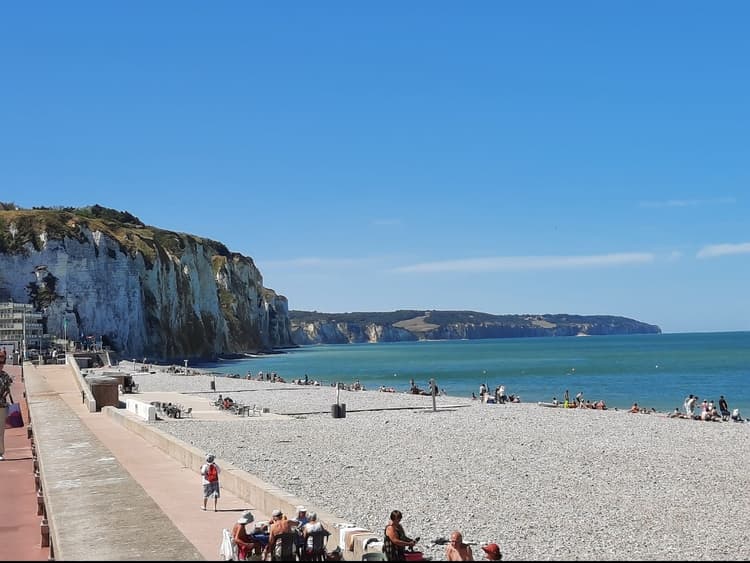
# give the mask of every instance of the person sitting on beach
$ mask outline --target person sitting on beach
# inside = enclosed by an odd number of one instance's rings
[[[297,507],[297,516],[292,521],[300,533],[296,540],[298,557],[300,561],[305,550],[306,540],[302,534],[304,527],[308,522],[308,517],[306,508],[301,505]]]
[[[506,395],[506,391],[505,386],[501,384],[499,387],[498,393],[499,397],[499,404],[503,404],[508,400],[508,396]]]
[[[553,397],[552,402],[553,405],[557,407],[559,404],[559,402],[556,397]]]
[[[279,538],[282,534],[291,533],[296,530],[295,523],[287,518],[280,509],[275,509],[272,513],[272,523],[269,529],[269,539],[265,549],[266,553],[271,555],[271,560],[280,560],[280,555],[281,545]]]
[[[600,410],[607,410],[607,407],[604,401],[602,400],[600,400],[595,403],[594,408]]]
[[[485,556],[486,560],[493,560],[498,561],[502,560],[502,554],[499,547],[497,543],[491,543],[485,546],[482,546],[482,550],[485,552]]]
[[[305,550],[304,557],[300,560],[320,560],[316,557],[325,556],[326,550],[324,543],[317,553],[313,544],[313,536],[316,534],[324,534],[326,537],[331,534],[325,528],[318,520],[316,512],[310,512],[308,521],[302,528],[302,533],[305,543]]]
[[[521,400],[520,395],[515,394],[511,394],[509,397],[509,402],[512,403],[521,403]]]
[[[636,401],[631,407],[629,411],[631,413],[639,413],[640,411],[640,410],[638,405]]]
[[[674,411],[667,416],[670,418],[683,418],[683,416],[679,409],[679,407],[675,407]]]
[[[388,523],[384,531],[383,550],[387,561],[405,561],[405,547],[413,547],[416,543],[417,539],[412,539],[407,536],[401,523],[403,516],[400,510],[393,510],[390,515]]]
[[[735,408],[732,412],[731,419],[732,421],[737,422],[744,422],[744,421],[740,412],[739,408]]]
[[[254,520],[251,511],[245,511],[234,525],[231,533],[232,538],[238,549],[238,560],[245,560],[251,555],[261,556],[262,544],[255,538],[247,532],[246,525]]]
[[[452,531],[450,538],[450,543],[446,546],[445,557],[445,561],[474,561],[471,547],[463,542],[462,534],[458,531]]]

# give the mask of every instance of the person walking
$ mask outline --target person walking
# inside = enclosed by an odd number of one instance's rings
[[[5,348],[0,347],[0,461],[4,460],[5,449],[4,442],[5,422],[8,415],[9,405],[14,402],[11,393],[12,378],[4,369],[7,358],[7,353]]]
[[[214,511],[217,512],[217,503],[220,496],[219,475],[221,469],[215,462],[215,456],[212,454],[207,454],[206,459],[206,463],[202,465],[200,472],[202,477],[203,493],[203,499],[202,510],[206,511],[208,498],[213,496],[214,500]]]
[[[730,417],[730,413],[727,401],[722,394],[719,401],[719,408],[721,415],[722,421],[728,421]]]

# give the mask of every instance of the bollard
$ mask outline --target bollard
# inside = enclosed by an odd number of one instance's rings
[[[41,547],[50,547],[49,531],[49,527],[47,519],[43,518],[41,521],[40,529],[41,533]]]
[[[40,475],[39,471],[35,471],[34,474],[35,488],[37,491],[41,491],[41,488]]]
[[[32,426],[30,423],[27,427],[27,437],[28,439],[32,439],[33,434],[32,430]]]
[[[42,516],[44,512],[44,498],[42,493],[40,489],[37,493],[37,514],[38,516]]]

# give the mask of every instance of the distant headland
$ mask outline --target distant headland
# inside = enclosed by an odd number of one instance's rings
[[[582,336],[636,334],[660,334],[662,330],[658,326],[619,316],[598,315],[588,316],[565,314],[513,315],[499,315],[470,311],[402,310],[382,312],[325,313],[289,310],[293,343],[300,345],[429,340],[507,338],[556,336]]]

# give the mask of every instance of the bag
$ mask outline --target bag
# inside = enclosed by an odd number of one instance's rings
[[[206,477],[207,481],[212,482],[218,481],[218,471],[214,463],[208,465],[206,472]]]
[[[19,428],[24,426],[24,423],[20,408],[20,403],[13,403],[8,406],[8,414],[5,421],[5,428]]]
[[[405,561],[424,561],[424,554],[422,551],[416,550],[412,547],[410,547],[405,550]]]

